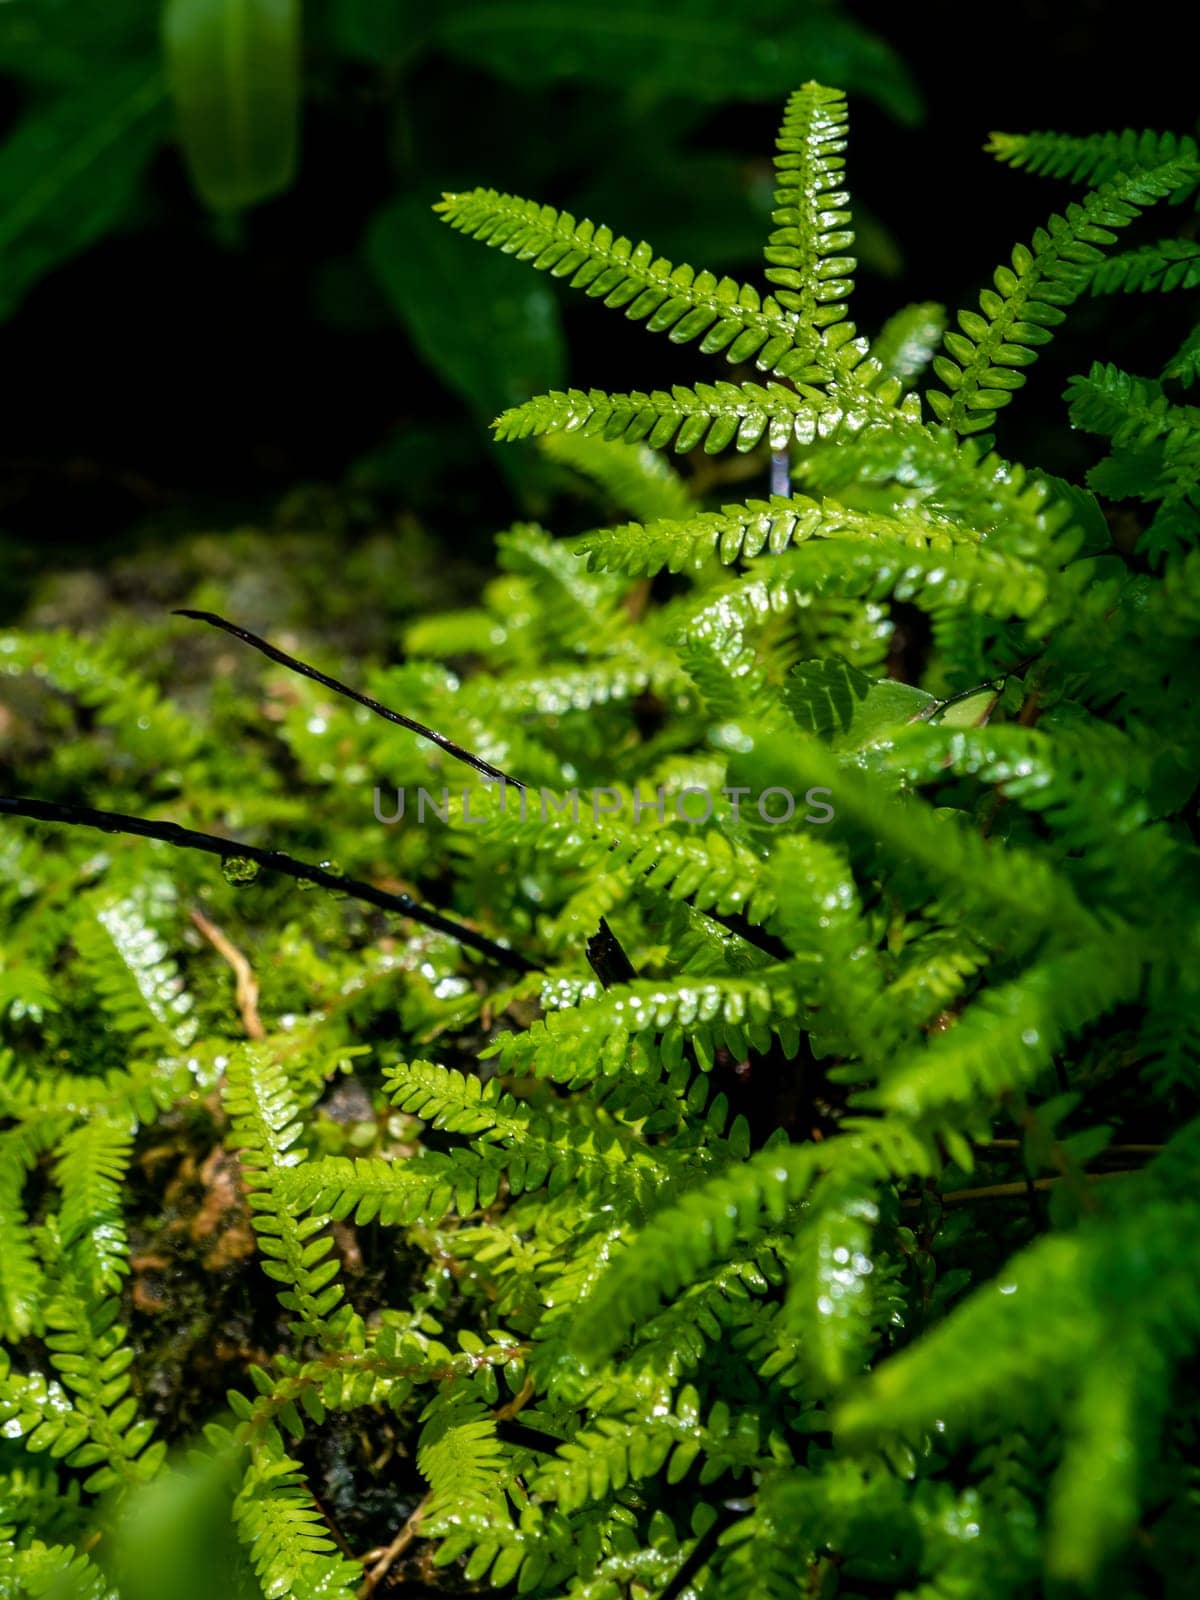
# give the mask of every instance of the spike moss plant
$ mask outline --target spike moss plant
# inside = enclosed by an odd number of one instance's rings
[[[994,135],[998,158],[1079,188],[951,322],[927,303],[901,310],[870,340],[850,320],[853,263],[843,95],[808,83],[783,116],[764,290],[674,263],[608,228],[489,189],[444,197],[444,222],[724,365],[694,386],[551,392],[499,417],[501,440],[536,439],[607,525],[568,540],[516,526],[479,605],[411,619],[401,666],[359,663],[376,699],[446,733],[438,744],[330,695],[330,682],[227,677],[189,706],[162,692],[154,665],[185,625],[122,624],[95,638],[17,629],[0,642],[22,788],[252,840],[259,857],[213,863],[165,842],[48,825],[14,801],[0,826],[0,884],[7,930],[0,966],[0,1592],[14,1595],[323,1597],[389,1588],[600,1600],[1186,1593],[1197,1526],[1200,1305],[1200,875],[1195,836],[1200,605],[1200,328],[1181,321],[1160,374],[1128,373],[1099,358],[1070,382],[1064,416],[1097,444],[1085,485],[1003,456],[1004,412],[1080,297],[1200,288],[1193,237],[1200,159],[1187,137]],[[460,753],[558,798],[549,808],[478,782],[422,827],[375,821],[370,789],[449,785]],[[338,853],[320,871],[409,888],[452,920],[440,927],[272,875],[270,848]],[[713,506],[663,453],[743,456],[787,491]]]

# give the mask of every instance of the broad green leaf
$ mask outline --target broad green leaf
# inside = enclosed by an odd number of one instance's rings
[[[177,111],[180,137],[193,182],[204,199],[217,210],[235,210],[254,204],[288,187],[297,162],[300,95],[300,0],[167,0],[163,24],[168,76]]]
[[[995,704],[998,692],[995,687],[986,687],[962,699],[956,699],[937,715],[935,720],[945,726],[968,728],[980,726]]]
[[[935,703],[934,698],[916,686],[886,679],[871,683],[864,699],[856,709],[851,725],[843,734],[833,737],[833,747],[839,750],[862,750],[893,736],[900,727],[913,720]]]
[[[573,0],[461,0],[442,9],[436,35],[446,49],[495,74],[525,85],[579,78],[623,87],[634,82],[660,92],[709,101],[765,98],[784,94],[811,77],[870,95],[901,120],[915,121],[921,112],[918,93],[901,62],[887,44],[819,0],[740,0],[679,0],[669,8],[628,0],[590,7]]]
[[[0,150],[0,316],[9,315],[30,287],[48,271],[86,248],[122,220],[134,196],[143,171],[165,131],[165,107],[160,73],[152,64],[137,63],[101,73],[92,85],[63,95],[27,115]]]
[[[507,407],[564,382],[565,356],[557,300],[545,282],[499,254],[473,252],[438,222],[421,197],[405,197],[375,219],[367,241],[368,258],[398,316],[402,319],[420,353],[449,385],[487,422]]]
[[[800,726],[828,742],[833,749],[846,752],[863,750],[891,736],[900,726],[937,704],[933,696],[913,686],[887,679],[874,681],[840,657],[798,663],[784,687],[784,698]]]

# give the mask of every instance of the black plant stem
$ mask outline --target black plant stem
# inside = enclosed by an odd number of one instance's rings
[[[221,857],[250,859],[263,869],[326,888],[388,911],[394,912],[450,937],[508,969],[524,973],[539,969],[528,958],[405,894],[395,894],[365,882],[302,862],[284,852],[262,848],[190,829],[170,821],[160,821],[73,804],[52,802],[24,796],[0,796],[0,814],[16,815],[47,822],[94,828],[105,832],[139,836]]]
[[[486,776],[520,790],[527,788],[519,780],[476,755],[432,728],[393,710],[282,650],[256,634],[211,612],[180,608],[174,614],[201,621],[224,631],[289,669],[363,706],[387,720],[427,738],[453,757]],[[587,957],[602,985],[609,987],[615,982],[629,982],[637,973],[606,920],[602,918],[598,930],[586,943]],[[528,962],[522,970],[536,970]]]
[[[633,981],[637,974],[628,957],[606,919],[602,917],[597,931],[589,937],[586,946],[586,957],[604,988]]]
[[[189,609],[177,609],[173,614],[204,622],[226,632],[291,670],[361,705],[387,720],[429,739],[453,757],[484,775],[520,789],[526,788],[519,781],[432,728],[391,709],[280,649],[261,637],[213,613]]]

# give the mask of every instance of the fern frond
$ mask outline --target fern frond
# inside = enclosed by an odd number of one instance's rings
[[[307,1160],[281,1182],[281,1191],[297,1214],[312,1210],[324,1220],[352,1217],[358,1225],[377,1219],[385,1226],[438,1221],[455,1205],[462,1215],[496,1198],[503,1175],[503,1164],[496,1156],[487,1161],[472,1151],[459,1151],[451,1161],[429,1151],[412,1160],[390,1161],[379,1158],[327,1157]]]
[[[0,1114],[20,1119],[30,1128],[51,1117],[71,1118],[81,1115],[108,1116],[148,1124],[196,1084],[184,1061],[138,1062],[134,1070],[91,1075],[64,1072],[50,1078],[35,1073],[11,1059],[7,1053],[0,1053]]]
[[[820,1385],[835,1390],[863,1369],[873,1335],[873,1275],[884,1265],[871,1246],[880,1209],[869,1191],[851,1189],[815,1207],[800,1229],[793,1255],[784,1323],[806,1346],[807,1363]]]
[[[805,832],[785,839],[773,854],[767,874],[778,905],[771,926],[805,964],[802,986],[819,1014],[814,1024],[827,1047],[844,1036],[854,1054],[868,1060],[884,1052],[892,1041],[893,1025],[882,1018],[883,975],[875,948],[876,939],[865,920],[853,875],[838,849]]]
[[[446,194],[434,210],[454,229],[561,278],[612,308],[621,308],[629,320],[645,322],[651,332],[665,332],[675,344],[699,339],[705,353],[722,352],[732,364],[754,359],[759,369],[787,376],[801,375],[811,362],[815,340],[798,349],[804,329],[774,296],[763,299],[752,287],[658,257],[649,244],[614,235],[611,229],[534,202],[484,188],[462,194]]]
[[[1118,1197],[1115,1214],[1095,1219],[1074,1233],[1042,1238],[1008,1262],[999,1278],[978,1291],[919,1342],[880,1367],[842,1407],[836,1421],[845,1436],[862,1438],[932,1426],[935,1418],[952,1418],[956,1431],[991,1413],[1019,1419],[1031,1413],[1033,1397],[1054,1394],[1070,1419],[1063,1460],[1052,1489],[1051,1560],[1058,1576],[1087,1581],[1139,1512],[1134,1473],[1145,1414],[1146,1391],[1166,1394],[1165,1380],[1153,1377],[1155,1363],[1186,1361],[1200,1339],[1200,1302],[1195,1285],[1196,1207],[1179,1180],[1195,1167],[1195,1125],[1183,1130],[1144,1177],[1128,1181],[1141,1203],[1128,1210]],[[989,1353],[983,1368],[976,1357],[981,1349]]]
[[[1089,483],[1121,495],[1136,494],[1144,500],[1163,500],[1163,507],[1141,537],[1139,549],[1149,552],[1156,564],[1200,537],[1200,407],[1171,405],[1158,382],[1134,377],[1111,364],[1095,363],[1088,375],[1073,378],[1066,394],[1075,426],[1110,437],[1115,453],[1089,473]]]
[[[538,597],[545,601],[546,623],[552,640],[576,651],[584,639],[596,653],[627,631],[627,619],[619,609],[620,586],[607,576],[590,574],[577,558],[570,543],[555,539],[535,524],[519,524],[498,536],[496,543],[498,562],[506,570],[529,578]]]
[[[83,898],[80,918],[71,931],[73,942],[116,1029],[147,1055],[173,1055],[192,1041],[197,1030],[190,999],[177,966],[155,924],[162,910],[162,885],[142,885],[122,897],[99,891]]]
[[[1094,272],[1091,286],[1093,294],[1170,292],[1191,290],[1200,285],[1200,243],[1186,239],[1166,239],[1123,252],[1101,263]]]
[[[981,314],[965,311],[958,313],[960,332],[948,332],[944,341],[948,355],[936,359],[934,368],[947,391],[930,393],[929,400],[938,418],[962,435],[990,429],[997,411],[1011,401],[1012,393],[1025,383],[1023,372],[1065,317],[1065,310],[1086,288],[1104,247],[1115,240],[1115,230],[1130,224],[1143,208],[1172,193],[1192,172],[1186,162],[1171,160],[1152,168],[1116,177],[1037,231],[1030,248],[1015,247],[1011,267],[998,267],[994,276],[995,289],[980,293]]]
[[[1075,426],[1109,437],[1115,445],[1143,448],[1151,441],[1161,438],[1168,444],[1184,445],[1188,436],[1200,431],[1200,407],[1172,405],[1157,381],[1135,377],[1112,364],[1094,363],[1088,375],[1073,378],[1066,394]]]
[[[137,1397],[131,1392],[131,1367],[134,1355],[125,1326],[118,1323],[119,1301],[96,1287],[91,1261],[73,1259],[76,1252],[67,1251],[60,1260],[56,1290],[45,1308],[46,1344],[52,1361],[73,1401],[71,1410],[54,1409],[28,1437],[28,1449],[49,1449],[53,1457],[65,1457],[70,1466],[95,1469],[85,1481],[84,1488],[96,1492],[149,1479],[158,1469],[166,1453],[166,1441],[150,1442],[154,1423],[138,1419]]]
[[[720,1594],[727,1600],[802,1600],[810,1586],[810,1563],[816,1547],[805,1525],[812,1495],[803,1493],[796,1481],[798,1474],[778,1470],[764,1475],[750,1514],[739,1518],[723,1535],[714,1562]]]
[[[281,1286],[277,1292],[280,1304],[295,1314],[297,1331],[318,1335],[326,1330],[329,1316],[343,1295],[336,1280],[338,1261],[329,1258],[333,1240],[325,1230],[330,1217],[319,1213],[301,1218],[285,1184],[286,1175],[302,1163],[300,1106],[284,1067],[268,1046],[244,1045],[233,1052],[228,1065],[223,1097],[234,1131],[231,1143],[239,1149],[251,1216],[265,1274]]]
[[[869,513],[841,505],[832,499],[818,500],[802,494],[723,507],[720,512],[698,512],[683,520],[657,521],[644,526],[634,523],[585,535],[575,546],[593,570],[618,571],[634,576],[666,570],[680,572],[714,558],[724,565],[782,551],[809,538],[869,539],[877,537],[910,537],[913,541],[954,537],[953,525],[916,514]]]
[[[798,1006],[792,973],[778,971],[697,982],[689,980],[659,984],[644,979],[612,989],[597,999],[548,1015],[523,1033],[500,1035],[483,1054],[500,1057],[507,1070],[528,1070],[575,1086],[624,1071],[642,1075],[656,1075],[649,1047],[657,1034],[664,1034],[658,1053],[666,1065],[674,1064],[685,1036],[702,1060],[710,1060],[715,1049],[724,1047],[740,1059],[751,1046],[765,1052],[772,1034],[778,1037],[785,1055],[794,1055],[799,1045]]]
[[[844,319],[856,261],[843,253],[853,245],[848,196],[842,188],[848,117],[843,93],[809,82],[790,96],[776,143],[774,228],[765,250],[767,280],[777,286],[777,300],[797,318],[796,344],[803,345],[807,335]]]
[[[694,1281],[716,1260],[729,1254],[736,1241],[754,1238],[763,1228],[797,1218],[795,1209],[822,1174],[836,1174],[839,1185],[867,1183],[898,1176],[926,1177],[939,1168],[940,1157],[931,1133],[898,1119],[860,1119],[832,1140],[802,1145],[773,1144],[686,1191],[677,1202],[657,1212],[631,1243],[613,1259],[579,1304],[571,1338],[572,1350],[591,1363],[611,1356],[622,1344],[630,1327],[644,1322],[659,1302]]]
[[[899,733],[884,759],[884,770],[899,771],[914,785],[944,780],[950,772],[975,775],[995,786],[1006,799],[1042,817],[1053,831],[1055,852],[1076,880],[1136,921],[1149,896],[1168,901],[1172,884],[1187,867],[1169,828],[1152,824],[1147,796],[1153,782],[1148,750],[1105,723],[1054,734],[1010,725],[975,730],[926,725]]]
[[[1163,370],[1163,379],[1173,379],[1188,387],[1193,386],[1200,382],[1200,323],[1192,330]]]
[[[878,1369],[859,1394],[844,1403],[838,1422],[847,1434],[865,1435],[923,1426],[938,1416],[954,1415],[958,1427],[996,1403],[1021,1409],[1022,1401],[1048,1374],[1077,1375],[1085,1372],[1092,1356],[1122,1324],[1151,1326],[1177,1320],[1171,1342],[1176,1348],[1189,1339],[1199,1313],[1190,1263],[1180,1255],[1180,1239],[1169,1202],[1154,1211],[1158,1226],[1146,1233],[1140,1223],[1115,1230],[1100,1228],[1043,1238],[1017,1255],[998,1280],[977,1291],[948,1320],[922,1339],[920,1349],[906,1350]],[[981,1373],[975,1354],[982,1348],[990,1352],[987,1373]],[[1129,1291],[1136,1282],[1145,1297],[1133,1298]],[[1174,1209],[1194,1210],[1186,1200]],[[1081,1315],[1086,1306],[1098,1314]]]
[[[0,1471],[0,1529],[16,1527],[20,1538],[24,1538],[26,1529],[61,1542],[77,1537],[84,1527],[78,1479],[63,1480],[53,1466],[30,1469],[22,1465]],[[0,1550],[3,1549],[4,1532],[0,1530]],[[6,1381],[0,1372],[0,1386]],[[4,1567],[0,1557],[0,1575]]]
[[[520,851],[522,860],[532,854],[552,860],[559,872],[570,869],[601,870],[618,875],[636,890],[692,902],[699,911],[743,912],[754,922],[762,924],[774,904],[763,883],[762,862],[753,850],[714,827],[652,825],[645,819],[657,816],[657,798],[639,787],[637,794],[643,811],[639,825],[620,831],[592,830],[583,820],[587,811],[581,796],[580,821],[548,813],[544,816],[531,804],[523,816],[515,805],[472,830],[476,838],[499,857]],[[633,813],[633,795],[618,791],[624,812]],[[669,817],[670,800],[663,796],[663,817]]]
[[[585,1193],[614,1189],[626,1197],[641,1196],[668,1179],[651,1154],[609,1119],[562,1119],[554,1115],[552,1101],[540,1110],[502,1090],[498,1078],[486,1082],[421,1060],[389,1068],[386,1079],[393,1102],[401,1109],[450,1132],[479,1136],[473,1148],[487,1160],[487,1146],[494,1141],[510,1152],[504,1167],[508,1190],[514,1196],[546,1186],[551,1198],[571,1187],[580,1186]]]
[[[1136,1337],[1115,1340],[1110,1348],[1095,1352],[1082,1373],[1078,1392],[1068,1412],[1066,1446],[1062,1463],[1054,1479],[1048,1513],[1047,1567],[1056,1577],[1070,1582],[1091,1584],[1107,1558],[1119,1549],[1139,1512],[1138,1476],[1148,1438],[1161,1426],[1161,1399],[1167,1364],[1151,1343]]]
[[[362,1568],[341,1556],[306,1485],[301,1465],[275,1446],[257,1451],[234,1503],[234,1517],[240,1540],[246,1546],[264,1595],[281,1600],[334,1600],[355,1594],[362,1580]]]
[[[1049,132],[1035,132],[1023,135],[993,132],[984,148],[1003,163],[1030,173],[1098,187],[1121,174],[1158,168],[1173,162],[1200,169],[1200,157],[1195,140],[1188,135],[1129,130],[1081,137]]]
[[[63,1195],[58,1222],[63,1248],[75,1250],[79,1260],[87,1259],[99,1288],[114,1294],[128,1270],[128,1245],[125,1226],[122,1190],[132,1150],[133,1138],[131,1125],[95,1117],[73,1129],[61,1142],[55,1175]]]
[[[1151,976],[1148,1013],[1139,1031],[1138,1052],[1144,1074],[1162,1096],[1173,1096],[1181,1090],[1193,1093],[1200,1087],[1200,1001],[1192,971],[1195,956],[1186,944],[1178,957],[1178,970],[1160,969]]]
[[[563,1511],[571,1512],[665,1469],[666,1482],[679,1483],[702,1452],[707,1458],[704,1476],[716,1477],[725,1470],[735,1477],[757,1468],[761,1462],[762,1419],[742,1407],[734,1415],[726,1403],[718,1400],[705,1423],[701,1418],[700,1395],[691,1384],[679,1390],[672,1412],[660,1407],[656,1416],[631,1419],[604,1416],[560,1446],[556,1455],[540,1469],[534,1481],[537,1493],[552,1497]]]
[[[890,317],[871,342],[870,353],[885,377],[899,380],[906,389],[923,374],[936,354],[946,330],[946,310],[940,304],[929,302],[907,306]]]
[[[127,659],[128,644],[122,629],[117,628],[101,639],[81,639],[74,630],[6,632],[0,635],[0,657],[9,673],[27,673],[47,681],[64,694],[72,695],[93,712],[120,749],[129,753],[150,774],[174,772],[177,782],[197,754],[200,738],[195,722],[140,675],[137,662]]]
[[[430,1404],[418,1446],[418,1467],[433,1493],[432,1514],[482,1498],[494,1499],[500,1489],[500,1473],[505,1454],[504,1446],[497,1436],[495,1420],[481,1404],[466,1402],[449,1404],[436,1400]]]
[[[678,692],[685,682],[678,661],[665,650],[657,661],[650,647],[639,652],[622,652],[587,666],[541,671],[527,675],[511,674],[499,679],[479,677],[463,692],[465,704],[484,717],[498,713],[564,717],[569,713],[592,711],[599,707],[626,703],[649,691],[664,694]]]
[[[686,483],[665,457],[642,445],[627,445],[575,434],[555,434],[543,438],[541,448],[549,458],[589,479],[599,487],[613,503],[642,521],[685,518],[696,509]]]
[[[784,450],[794,441],[807,444],[853,422],[846,410],[818,391],[790,389],[776,383],[765,384],[717,382],[648,393],[609,394],[599,390],[553,391],[503,413],[494,424],[496,438],[504,442],[563,432],[633,443],[645,441],[653,448],[686,453],[700,446],[713,455],[731,444],[740,452],[752,451],[765,437],[773,450]]]
[[[0,1235],[4,1242],[0,1252],[0,1339],[16,1341],[25,1337],[35,1326],[43,1287],[43,1271],[33,1244],[32,1231],[23,1205],[23,1194],[28,1174],[39,1152],[41,1140],[32,1129],[18,1127],[0,1132]]]
[[[17,1588],[11,1593],[29,1600],[119,1600],[118,1594],[87,1554],[69,1545],[47,1545],[38,1539],[24,1548],[14,1550],[11,1569]],[[0,1579],[5,1575],[0,1564]]]
[[[943,910],[961,908],[988,930],[989,942],[1003,940],[1012,952],[1029,950],[1052,928],[1061,936],[1068,928],[1081,940],[1099,938],[1099,929],[1065,877],[1039,855],[1011,844],[1001,852],[952,816],[918,803],[897,804],[876,782],[842,764],[818,742],[798,734],[787,740],[768,730],[756,742],[758,780],[767,779],[800,794],[815,784],[832,790],[840,828],[871,855],[886,859],[895,893],[933,896]]]
[[[952,1105],[969,1105],[977,1095],[995,1097],[1015,1089],[1031,1087],[1073,1034],[1137,993],[1142,971],[1139,953],[1126,942],[1118,952],[1109,951],[1102,968],[1097,965],[1109,942],[1046,958],[1012,982],[988,989],[961,1013],[952,1028],[935,1036],[924,1048],[892,1064],[870,1102],[914,1117]]]

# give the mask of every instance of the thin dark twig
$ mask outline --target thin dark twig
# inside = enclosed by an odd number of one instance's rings
[[[389,721],[426,737],[453,757],[486,776],[519,790],[527,788],[522,782],[482,759],[439,732],[382,704],[280,649],[257,635],[211,612],[180,608],[174,614],[201,621],[225,631],[293,671],[363,706]],[[587,959],[606,988],[614,982],[628,982],[636,973],[617,937],[602,918],[600,927],[586,944]],[[534,970],[531,963],[521,970]]]
[[[453,757],[484,775],[522,790],[526,785],[469,751],[438,731],[390,708],[289,654],[257,635],[211,612],[181,608],[172,614],[204,622],[230,634],[287,668],[361,705],[389,721],[427,738]]]
[[[51,802],[24,796],[0,796],[0,814],[23,816],[42,821],[95,828],[105,832],[134,835],[217,856],[223,859],[244,858],[267,870],[319,886],[406,917],[450,937],[511,970],[526,972],[540,970],[528,958],[405,894],[395,894],[364,882],[300,861],[288,854],[193,830],[170,821],[159,821],[72,804]]]

